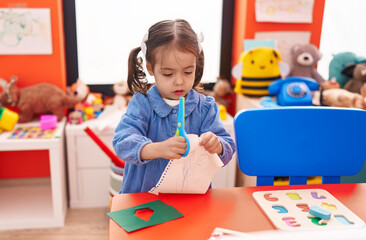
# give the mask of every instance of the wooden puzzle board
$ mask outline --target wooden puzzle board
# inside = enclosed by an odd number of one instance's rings
[[[328,192],[322,189],[307,189],[305,190],[290,190],[264,191],[254,192],[253,197],[272,223],[277,229],[290,231],[297,230],[332,229],[355,228],[366,225],[363,221]],[[310,218],[309,209],[312,206],[317,206],[323,209],[330,211],[331,215],[329,222],[319,225],[320,218],[314,217]]]
[[[47,139],[52,138],[57,128],[54,129],[50,129],[42,131],[40,127],[36,127],[35,125],[34,127],[28,126],[30,127],[18,127],[15,129],[13,131],[8,138],[11,139]]]

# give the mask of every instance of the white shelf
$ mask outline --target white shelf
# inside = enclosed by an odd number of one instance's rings
[[[100,131],[93,124],[98,120],[91,120],[78,125],[67,124],[65,130],[66,134],[68,169],[70,208],[100,207],[108,207],[110,198],[109,191],[110,165],[111,160],[100,148],[86,133],[84,130],[88,125],[102,141],[113,151],[112,140],[115,126],[112,124]]]
[[[63,226],[67,207],[66,184],[64,149],[64,131],[65,119],[58,123],[58,127],[52,139],[7,139],[12,132],[3,132],[0,136],[0,151],[49,150],[50,173],[50,178],[0,179],[0,230],[36,228],[57,227]],[[23,126],[37,126],[40,122],[32,122],[24,124],[18,124],[14,127]]]
[[[50,178],[46,178],[41,181],[34,182],[35,179],[19,179],[18,183],[14,185],[14,180],[10,183],[6,180],[0,180],[0,230],[11,229],[36,228],[45,227],[49,227],[57,225],[61,226],[62,222],[58,222],[53,218],[52,193]],[[30,186],[29,182],[33,183]]]

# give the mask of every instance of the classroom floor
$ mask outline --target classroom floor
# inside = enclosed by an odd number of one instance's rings
[[[65,226],[61,228],[30,229],[26,230],[12,230],[0,231],[0,239],[3,240],[101,240],[108,239],[108,217],[106,213],[110,210],[107,208],[99,208],[77,209],[72,209],[68,208],[65,222]]]

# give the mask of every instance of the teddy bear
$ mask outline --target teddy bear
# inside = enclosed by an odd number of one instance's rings
[[[311,44],[295,44],[291,49],[291,55],[292,61],[289,76],[299,76],[311,78],[315,80],[321,86],[326,80],[319,74],[315,68],[316,65],[322,56],[318,49],[315,45]]]
[[[352,78],[344,85],[344,89],[356,93],[360,93],[361,89],[361,88],[366,81],[366,62],[361,62],[363,63],[354,64],[350,64],[344,68],[345,69],[341,72],[344,74],[350,77]]]
[[[16,106],[19,110],[19,122],[21,123],[30,121],[34,114],[38,114],[51,113],[57,116],[59,122],[64,116],[65,108],[72,108],[74,105],[82,100],[77,94],[75,95],[70,93],[66,94],[58,87],[52,84],[42,83],[27,87],[19,88],[15,85],[19,79],[15,76],[11,76],[9,82],[3,79],[0,79],[0,86],[3,90],[0,94],[0,105],[9,106]]]

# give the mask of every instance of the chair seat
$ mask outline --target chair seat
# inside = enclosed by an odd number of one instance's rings
[[[322,107],[281,107],[279,108],[264,108],[243,110],[237,113],[234,120],[235,133],[238,155],[238,163],[241,171],[250,176],[258,176],[257,185],[273,185],[273,176],[290,176],[290,184],[306,184],[307,176],[322,176],[323,183],[339,183],[340,176],[351,176],[357,174],[361,169],[364,163],[366,155],[366,147],[364,143],[366,136],[366,111],[358,109]]]

